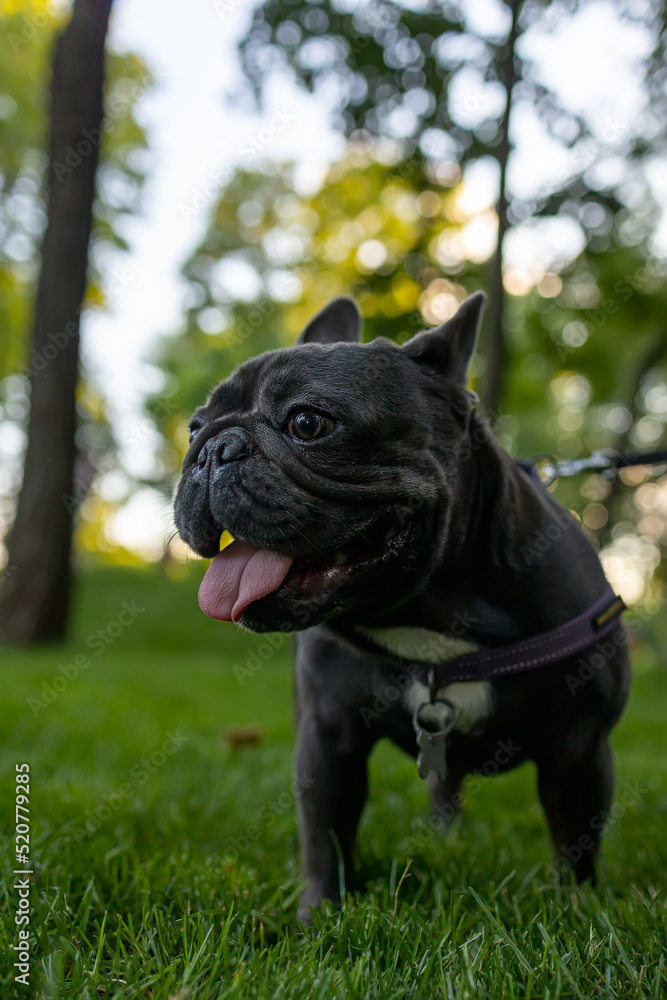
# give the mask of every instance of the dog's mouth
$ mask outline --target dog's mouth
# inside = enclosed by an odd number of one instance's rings
[[[199,605],[208,616],[217,620],[238,622],[249,604],[278,591],[291,601],[310,600],[324,594],[333,595],[361,575],[391,563],[408,544],[412,531],[412,521],[394,511],[351,539],[341,547],[326,553],[315,553],[296,557],[253,545],[239,538],[214,557],[199,589]]]

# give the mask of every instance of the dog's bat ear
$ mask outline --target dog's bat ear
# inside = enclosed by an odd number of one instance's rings
[[[338,342],[357,342],[361,339],[362,318],[357,305],[353,299],[342,295],[328,303],[310,322],[302,332],[297,340],[297,344],[313,343],[326,344],[332,344]]]
[[[467,385],[467,373],[469,364],[476,348],[483,309],[486,301],[485,292],[477,291],[471,295],[463,302],[454,316],[438,327],[418,334],[404,344],[401,349],[416,361],[427,364],[463,385]]]

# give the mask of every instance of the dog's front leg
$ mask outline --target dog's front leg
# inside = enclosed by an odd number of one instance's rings
[[[601,837],[612,800],[614,779],[612,755],[606,734],[600,734],[591,743],[585,752],[565,766],[559,763],[558,758],[538,762],[538,790],[548,823],[555,852],[556,866],[572,868],[578,884],[589,879],[595,884],[596,879],[596,864]]]
[[[336,721],[319,719],[315,711],[307,709],[300,713],[296,765],[302,874],[307,884],[300,898],[298,919],[306,924],[311,922],[310,907],[318,907],[326,898],[339,904],[342,892],[351,885],[354,871],[353,852],[356,832],[367,794],[367,761],[372,743],[361,735],[344,715]]]

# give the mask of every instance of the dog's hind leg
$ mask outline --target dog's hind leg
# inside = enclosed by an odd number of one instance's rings
[[[313,710],[300,713],[295,777],[297,790],[303,878],[308,882],[300,898],[298,920],[310,924],[310,907],[318,907],[325,898],[340,903],[342,891],[351,887],[354,873],[353,852],[357,828],[367,796],[367,761],[372,745],[367,732],[363,734],[346,718],[325,723]]]
[[[564,766],[560,765],[556,756],[547,761],[538,761],[538,790],[548,823],[554,848],[557,868],[571,867],[578,883],[590,879],[594,884],[596,879],[596,863],[602,833],[612,800],[614,779],[612,755],[606,734],[599,734],[584,754]]]
[[[465,772],[448,769],[446,776],[443,781],[433,772],[429,773],[428,781],[432,795],[432,812],[433,818],[439,830],[443,833],[447,833],[460,812],[463,799],[463,795],[461,790]]]

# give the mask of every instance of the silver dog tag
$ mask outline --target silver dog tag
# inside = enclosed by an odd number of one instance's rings
[[[447,768],[446,759],[446,737],[439,733],[431,734],[420,728],[417,733],[417,743],[420,750],[417,759],[417,767],[421,778],[425,779],[431,771],[435,772],[442,781],[446,777]]]
[[[432,770],[442,780],[446,778],[447,769],[446,754],[447,738],[454,728],[458,711],[456,706],[447,699],[435,699],[430,703],[426,703],[416,708],[413,717],[413,721],[419,753],[417,759],[418,772],[424,780]],[[431,732],[424,728],[419,718],[421,710],[428,705],[438,702],[444,704],[451,710],[451,718],[444,728],[435,732]]]

